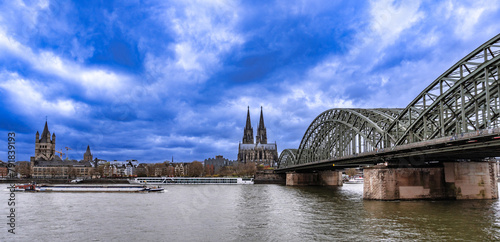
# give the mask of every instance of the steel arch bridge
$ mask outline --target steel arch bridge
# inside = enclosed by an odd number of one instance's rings
[[[500,33],[476,49],[455,64],[435,80],[416,97],[406,108],[396,109],[331,109],[322,113],[310,124],[303,137],[298,149],[285,149],[280,155],[278,162],[278,169],[285,169],[289,167],[348,156],[355,156],[368,152],[389,148],[393,149],[399,146],[446,137],[499,126],[500,104],[500,87],[499,83],[500,63]]]

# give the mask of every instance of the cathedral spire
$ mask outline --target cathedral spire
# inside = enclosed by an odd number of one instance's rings
[[[251,122],[249,108],[248,106],[247,114],[246,127],[245,125],[243,140],[243,144],[252,144],[254,143],[253,136],[253,129],[251,125]]]
[[[262,105],[261,107],[261,111],[259,124],[258,129],[265,129],[263,114]]]
[[[259,124],[257,132],[257,143],[263,144],[267,144],[267,137],[266,130],[264,122],[262,106],[261,107],[261,111]]]
[[[248,129],[252,129],[250,116],[249,109],[249,105],[248,107],[247,114],[247,118],[246,123],[245,130]]]

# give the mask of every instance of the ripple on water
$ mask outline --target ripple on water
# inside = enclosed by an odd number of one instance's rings
[[[0,232],[0,241],[128,241],[132,240],[187,241],[312,241],[351,240],[355,241],[380,240],[428,240],[443,241],[450,240],[489,241],[500,240],[500,204],[498,200],[488,201],[397,201],[393,202],[367,201],[362,200],[362,184],[347,184],[341,187],[291,187],[275,185],[234,186],[228,185],[213,186],[179,185],[167,187],[167,192],[155,194],[59,193],[17,193],[17,235],[10,237],[4,232]],[[0,211],[7,211],[7,203],[0,203]],[[2,197],[8,196],[8,191],[4,191]]]

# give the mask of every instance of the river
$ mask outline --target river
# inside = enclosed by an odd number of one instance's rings
[[[168,185],[165,193],[16,193],[15,234],[7,233],[9,191],[2,189],[0,212],[2,219],[0,229],[0,241],[348,241],[402,240],[407,241],[425,240],[440,241],[460,240],[471,241],[500,241],[500,200],[442,201],[366,201],[362,199],[362,184],[346,184],[341,187],[293,187],[277,185]]]

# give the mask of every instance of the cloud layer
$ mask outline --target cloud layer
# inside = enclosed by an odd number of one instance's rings
[[[91,146],[94,157],[110,160],[136,159],[145,162],[157,162],[173,159],[188,162],[221,155],[235,160],[245,124],[247,106],[250,106],[252,124],[256,129],[261,105],[263,107],[269,142],[277,141],[278,149],[297,148],[307,127],[316,116],[329,108],[352,107],[372,108],[404,107],[439,75],[468,53],[500,32],[498,3],[487,1],[350,1],[268,1],[264,2],[212,1],[164,1],[143,3],[104,1],[87,2],[25,1],[0,2],[0,135],[14,130],[18,136],[17,160],[28,160],[34,153],[34,136],[37,130],[41,132],[47,116],[50,131],[57,134],[57,149],[72,148],[68,153],[70,158],[81,159],[87,145]],[[0,160],[6,160],[6,149],[0,149]],[[6,147],[6,140],[0,140],[0,146]]]

